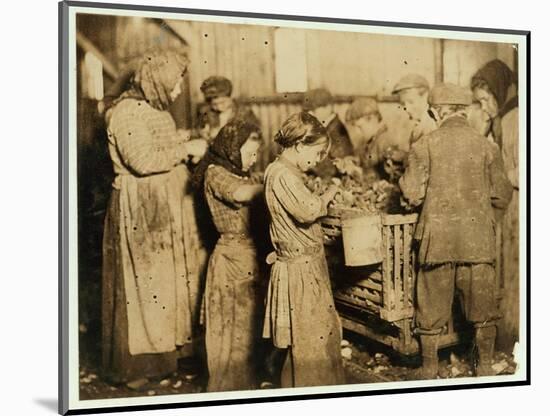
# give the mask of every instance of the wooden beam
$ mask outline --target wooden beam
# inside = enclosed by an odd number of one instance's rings
[[[199,46],[197,44],[198,40],[195,30],[190,22],[186,21],[177,21],[164,19],[160,19],[156,22],[175,36],[186,46],[190,46],[196,48]]]
[[[280,93],[272,96],[252,97],[239,97],[235,99],[240,103],[246,105],[263,104],[301,104],[303,100],[303,93]],[[365,97],[374,98],[380,103],[398,103],[398,96],[374,96],[352,95],[333,95],[333,104],[345,103],[349,103],[358,98]]]
[[[152,20],[162,28],[178,39],[185,46],[189,46],[189,42],[186,40],[186,36],[181,34],[180,31],[176,30],[171,24],[170,22],[165,19],[161,19],[153,18]]]
[[[88,38],[81,33],[82,32],[77,31],[76,35],[77,45],[82,48],[86,52],[91,52],[101,61],[104,71],[111,79],[115,80],[118,78],[119,74],[117,67],[112,63],[108,59]]]

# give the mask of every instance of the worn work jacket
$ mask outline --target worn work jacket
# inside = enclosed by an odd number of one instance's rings
[[[461,117],[451,117],[442,123],[440,128],[425,136],[412,145],[409,155],[408,166],[404,175],[399,182],[405,198],[413,205],[423,205],[414,238],[420,241],[418,261],[422,264],[437,264],[449,262],[462,263],[492,263],[495,258],[495,209],[504,209],[509,203],[512,192],[512,187],[507,177],[498,147],[479,134],[467,124],[467,120]]]

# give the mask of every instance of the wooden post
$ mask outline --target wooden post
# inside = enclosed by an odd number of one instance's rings
[[[444,82],[444,39],[435,39],[434,50],[434,58],[435,78],[434,80],[436,84]]]
[[[85,52],[89,52],[94,54],[102,63],[104,72],[112,79],[115,80],[117,79],[119,75],[117,67],[112,63],[108,59],[89,39],[84,36],[81,32],[77,31],[76,36],[77,45],[82,48]]]

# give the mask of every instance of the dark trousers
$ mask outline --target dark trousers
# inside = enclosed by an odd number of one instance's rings
[[[451,318],[453,301],[456,292],[459,297],[466,319],[474,324],[483,325],[498,318],[497,291],[496,277],[494,267],[490,264],[463,264],[445,263],[426,267],[422,267],[419,272],[417,280],[417,299],[416,322],[419,333],[430,334],[440,333],[441,329],[446,325]]]

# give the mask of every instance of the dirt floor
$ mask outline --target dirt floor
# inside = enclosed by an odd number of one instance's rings
[[[203,365],[197,365],[197,361],[181,360],[179,370],[163,380],[151,380],[147,383],[133,388],[123,385],[112,385],[102,378],[100,367],[101,337],[100,319],[101,291],[101,271],[100,255],[90,256],[89,253],[100,253],[100,240],[94,238],[91,242],[81,241],[82,258],[88,260],[80,262],[79,301],[80,341],[80,400],[193,393],[202,392],[207,380]],[[342,349],[348,384],[412,380],[415,379],[415,369],[420,366],[420,357],[405,357],[395,353],[392,349],[351,332],[344,332],[344,339]],[[471,359],[472,353],[470,345],[462,345],[440,351],[440,361],[439,378],[473,377]],[[500,352],[495,352],[493,368],[496,374],[514,374],[515,367],[512,357]],[[96,233],[83,233],[82,235],[99,235]]]
[[[94,343],[87,343],[90,339],[87,328],[81,327],[81,340],[88,347],[83,350],[80,371],[80,400],[107,398],[113,398],[194,393],[202,392],[206,383],[206,374],[195,370],[188,360],[181,359],[179,370],[168,377],[161,380],[151,380],[147,383],[137,387],[131,388],[125,385],[111,385],[101,378],[96,354],[98,345]],[[420,357],[406,357],[396,354],[390,349],[377,343],[371,342],[363,337],[346,331],[342,347],[342,351],[348,384],[415,380],[415,370],[420,364]],[[473,377],[471,358],[471,347],[464,346],[440,351],[440,359],[439,378]],[[496,374],[513,374],[515,370],[515,364],[512,357],[500,352],[495,352],[493,368]]]

